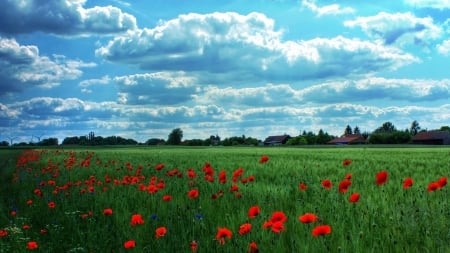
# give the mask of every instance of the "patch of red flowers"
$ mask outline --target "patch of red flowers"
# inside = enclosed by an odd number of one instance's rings
[[[135,247],[136,245],[135,241],[133,240],[129,240],[124,243],[124,248],[126,249],[130,249]]]
[[[306,213],[303,215],[298,217],[299,221],[301,221],[303,223],[313,223],[317,221],[318,221],[318,217],[315,214],[311,213]]]
[[[218,231],[216,235],[216,239],[220,244],[224,245],[225,243],[225,238],[231,239],[232,235],[232,231],[225,227],[223,228],[218,228]]]
[[[388,178],[388,173],[385,171],[381,171],[376,174],[376,184],[378,185],[382,185],[386,183]]]
[[[324,235],[332,233],[331,232],[331,226],[327,225],[319,225],[321,226],[316,226],[312,231],[312,235],[315,236],[315,237]]]
[[[328,190],[332,188],[332,182],[330,180],[326,179],[324,180],[323,180],[321,184],[323,188],[327,189]]]
[[[266,155],[262,155],[264,156],[261,156],[259,163],[262,164],[266,163],[267,161],[268,163],[269,157]]]
[[[344,193],[346,193],[347,192],[349,187],[351,186],[352,182],[349,180],[345,179],[341,181],[339,185],[339,192]]]

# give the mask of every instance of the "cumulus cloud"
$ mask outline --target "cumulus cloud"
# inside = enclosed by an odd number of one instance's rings
[[[85,0],[41,0],[15,1],[7,0],[2,3],[2,8],[0,8],[0,33],[11,34],[17,34],[34,32],[38,31],[60,35],[106,34],[111,34],[125,31],[131,29],[135,29],[137,26],[135,17],[129,14],[122,12],[119,8],[111,6],[97,6],[90,8],[84,8]]]
[[[62,80],[70,80],[78,78],[82,73],[81,68],[92,67],[96,65],[93,63],[86,63],[79,60],[72,60],[60,55],[54,55],[50,57],[39,55],[39,51],[37,47],[33,45],[21,45],[14,39],[9,39],[0,37],[0,54],[2,57],[0,60],[0,85],[2,89],[0,91],[0,96],[5,94],[19,92],[31,86],[39,86],[45,88],[50,88],[59,85]]]
[[[318,15],[316,16],[333,15],[350,14],[355,12],[355,10],[354,9],[350,7],[346,7],[342,8],[339,4],[334,4],[322,6],[317,6],[314,0],[302,0],[302,6],[303,6],[309,9]]]
[[[449,56],[450,54],[450,40],[446,40],[444,41],[440,44],[436,46],[438,52],[443,55],[445,56]]]
[[[282,33],[274,29],[274,21],[260,13],[251,13],[247,15],[242,15],[235,13],[227,13],[197,14],[191,13],[159,24],[154,28],[137,29],[115,38],[96,50],[96,54],[110,61],[136,65],[145,70],[177,70],[205,72],[220,74],[234,72],[236,78],[243,76],[251,78],[275,81],[311,78],[321,78],[337,76],[361,75],[384,70],[392,70],[419,60],[414,56],[392,47],[387,47],[373,42],[350,39],[340,36],[332,38],[319,38],[303,41],[283,41],[281,37]]]
[[[443,10],[446,9],[450,9],[450,1],[448,0],[404,0],[405,3],[411,6],[413,6],[419,8],[431,8]]]
[[[388,45],[393,44],[398,44],[402,45],[407,44],[428,45],[430,40],[438,39],[442,34],[442,28],[434,24],[432,17],[419,18],[409,12],[392,14],[384,12],[381,12],[374,16],[364,17],[359,17],[354,20],[344,22],[344,25],[348,27],[359,27],[367,34],[372,37],[382,39],[384,43]]]

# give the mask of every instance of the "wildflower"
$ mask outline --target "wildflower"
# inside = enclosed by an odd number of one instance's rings
[[[302,182],[299,184],[299,190],[303,191],[306,190],[307,190],[307,185]]]
[[[190,247],[192,251],[192,252],[196,252],[198,247],[198,245],[196,241],[194,240],[190,242]]]
[[[187,174],[188,178],[195,178],[196,176],[196,174],[192,168],[190,168],[189,170],[188,168]]]
[[[30,200],[27,200],[26,204],[28,205],[32,205],[33,204],[33,200],[29,199]]]
[[[349,200],[349,202],[354,203],[358,202],[360,197],[360,194],[358,193],[352,193],[354,194],[350,195]]]
[[[344,193],[348,191],[348,189],[352,183],[350,180],[345,179],[341,181],[339,185],[339,192]]]
[[[344,179],[350,180],[352,178],[352,174],[350,173],[349,173],[345,175]]]
[[[275,221],[277,222],[273,222],[271,228],[273,232],[278,233],[279,233],[285,230],[284,223],[281,221]]]
[[[164,195],[162,198],[163,201],[168,201],[172,200],[172,196],[170,195]]]
[[[158,227],[155,231],[155,236],[156,238],[163,237],[164,237],[167,232],[167,229],[164,227]]]
[[[248,217],[251,218],[255,218],[258,214],[259,216],[260,210],[259,206],[253,206],[249,208],[248,213]]]
[[[445,186],[446,184],[447,186],[448,178],[443,176],[444,177],[439,178],[437,182],[437,183],[439,186],[439,188],[441,188]]]
[[[412,186],[413,184],[413,179],[409,177],[405,179],[403,183],[403,188],[406,189]]]
[[[273,223],[269,220],[270,221],[265,221],[263,224],[263,228],[266,229],[272,226]]]
[[[376,184],[378,185],[382,185],[386,183],[388,177],[388,173],[386,171],[382,171],[378,173],[377,172],[376,179]]]
[[[48,207],[53,209],[53,207],[54,209],[56,205],[55,202],[51,201],[48,203]]]
[[[319,236],[329,234],[331,233],[331,227],[328,225],[319,225],[321,226],[316,226],[312,231],[312,235],[315,236]]]
[[[241,225],[239,229],[239,234],[242,235],[249,233],[251,231],[252,225],[249,223],[245,223]]]
[[[110,208],[106,208],[105,210],[104,208],[103,214],[106,215],[112,215],[113,214],[113,210]]]
[[[238,186],[233,184],[230,188],[230,190],[231,192],[238,191],[239,187]]]
[[[139,214],[134,214],[133,216],[132,214],[131,221],[131,225],[133,226],[137,225],[144,224],[144,221],[141,215]]]
[[[136,244],[134,240],[129,240],[124,243],[124,248],[127,249],[133,248],[137,245]]]
[[[318,217],[314,214],[310,213],[306,213],[303,215],[298,217],[299,221],[301,221],[303,223],[312,223],[317,221],[318,219]]]
[[[192,199],[194,199],[198,197],[199,195],[199,194],[198,190],[194,189],[190,190],[188,193],[188,197]]]
[[[166,166],[163,164],[158,164],[154,167],[156,171],[157,170],[160,170],[164,168]]]
[[[34,241],[29,241],[27,244],[27,249],[30,250],[34,250],[38,248],[38,243]]]
[[[156,214],[152,214],[150,217],[151,220],[156,220],[158,216]]]
[[[284,213],[280,211],[277,211],[272,213],[272,216],[270,221],[273,223],[278,222],[283,222],[287,221],[287,217]]]
[[[24,224],[22,228],[25,230],[27,230],[31,227],[29,225],[25,224],[25,226]]]
[[[0,230],[0,237],[4,237],[8,235],[8,231],[3,229],[4,230]]]
[[[262,155],[264,156],[261,156],[259,163],[262,164],[266,163],[269,159],[270,158],[266,155]]]
[[[440,185],[436,182],[431,182],[428,186],[428,192],[431,192],[436,190],[440,188]]]
[[[231,230],[228,229],[224,227],[225,228],[218,228],[218,231],[216,235],[216,240],[218,240],[221,245],[225,244],[225,237],[226,237],[231,240],[232,234]]]
[[[324,180],[323,180],[321,184],[322,184],[322,187],[328,190],[332,188],[332,184],[330,180],[326,179]]]
[[[249,245],[248,249],[248,253],[258,253],[259,251],[257,244],[255,242],[251,242]]]
[[[342,166],[347,166],[351,164],[352,162],[353,161],[349,159],[345,159],[342,164],[344,165]]]

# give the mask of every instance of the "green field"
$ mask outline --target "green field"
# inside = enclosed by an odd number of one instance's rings
[[[349,147],[310,148],[216,147],[191,148],[175,147],[129,148],[98,148],[85,147],[41,150],[0,150],[1,165],[0,252],[194,252],[257,252],[248,248],[253,243],[263,252],[450,252],[450,209],[448,201],[448,186],[443,183],[450,174],[450,148],[381,148]],[[302,223],[298,218],[307,213],[315,214],[318,218],[314,223]],[[327,224],[332,230],[314,237],[313,229]],[[381,171],[387,172],[387,180],[376,184],[376,176]],[[251,219],[248,215],[249,209],[257,205],[261,212]],[[348,198],[354,193],[360,193],[359,201],[351,203]],[[341,193],[339,184],[344,181],[350,185],[347,191]],[[144,224],[135,224],[134,214],[141,214]],[[404,181],[407,177],[413,180],[413,185],[405,190]],[[332,187],[328,190],[321,184],[325,180],[331,181]],[[242,224],[252,225],[249,231],[239,230]],[[198,191],[198,197],[188,195],[191,190]],[[269,158],[267,162],[259,163],[263,155]],[[349,165],[342,165],[345,159],[352,161]],[[226,228],[222,239],[219,229]],[[287,219],[279,220],[280,211]],[[190,247],[194,241],[198,248]],[[302,182],[306,189],[299,189]]]

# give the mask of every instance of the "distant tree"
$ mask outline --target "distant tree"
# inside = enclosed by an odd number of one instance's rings
[[[173,129],[171,133],[169,134],[167,142],[170,145],[177,145],[181,144],[181,142],[183,135],[183,131],[179,128],[175,128],[177,129]]]
[[[409,131],[412,136],[413,134],[413,136],[417,134],[421,128],[419,125],[419,124],[415,119],[411,124]]]
[[[58,139],[56,138],[47,138],[45,139],[44,139],[38,143],[38,145],[47,146],[54,146],[58,145]]]
[[[326,132],[325,132],[321,129],[320,129],[317,135],[317,136],[316,140],[317,144],[325,144],[327,143],[335,137],[331,136]]]
[[[5,141],[1,141],[0,144],[0,146],[9,146],[9,142]]]
[[[344,131],[344,135],[349,135],[353,133],[352,129],[350,125],[347,125]]]
[[[441,126],[440,131],[450,131],[450,126]]]
[[[361,134],[361,132],[358,126],[355,126],[353,130],[353,133],[359,135]]]
[[[80,142],[80,138],[76,136],[72,137],[67,137],[63,140],[62,144],[65,145],[78,145]]]
[[[383,126],[381,126],[374,131],[374,133],[391,133],[395,131],[396,131],[396,129],[394,125],[390,122],[386,122],[381,125]]]
[[[361,134],[363,138],[367,140],[370,134],[368,133],[370,132],[365,131]]]
[[[144,143],[147,145],[157,145],[164,144],[165,142],[165,140],[164,139],[152,138],[150,139],[149,139]]]
[[[300,135],[296,137],[294,137],[290,139],[286,142],[286,145],[307,145],[308,143],[305,137],[301,135]]]

